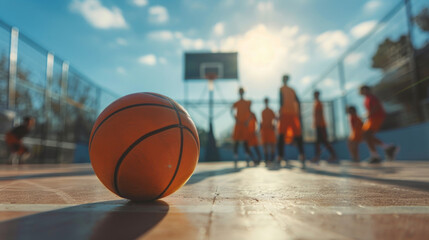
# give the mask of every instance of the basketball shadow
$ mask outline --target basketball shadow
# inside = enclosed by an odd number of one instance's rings
[[[87,204],[46,212],[36,214],[6,221],[0,223],[0,238],[3,239],[93,239],[135,239],[143,235],[155,226],[165,217],[169,210],[169,206],[166,202],[159,200],[153,202],[141,203],[129,202],[125,200],[117,200]]]
[[[0,181],[13,180],[27,179],[42,178],[62,177],[80,176],[93,175],[94,175],[94,171],[92,169],[88,169],[88,170],[75,171],[65,172],[45,173],[36,174],[20,175],[8,176],[4,176],[0,177]]]

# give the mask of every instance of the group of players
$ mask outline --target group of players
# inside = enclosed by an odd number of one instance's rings
[[[261,114],[260,132],[266,165],[276,164],[280,165],[282,160],[286,160],[286,164],[289,164],[284,155],[284,144],[294,144],[298,149],[302,168],[306,167],[303,138],[302,133],[300,113],[300,102],[294,90],[288,84],[289,76],[285,75],[282,80],[284,85],[280,88],[280,107],[278,116],[269,106],[269,98],[264,98],[265,108]],[[364,105],[367,111],[367,119],[364,124],[359,117],[354,106],[348,106],[346,110],[349,116],[350,126],[351,129],[348,144],[349,149],[353,162],[360,162],[358,147],[363,140],[367,143],[370,153],[369,164],[381,163],[382,159],[379,155],[376,148],[378,146],[384,150],[386,158],[392,161],[400,148],[392,144],[386,144],[376,137],[375,134],[380,128],[386,116],[383,106],[376,96],[371,93],[370,87],[366,86],[362,86],[359,93],[365,97]],[[261,154],[259,150],[259,144],[257,131],[258,127],[256,115],[251,112],[251,101],[244,99],[244,89],[240,87],[239,92],[240,99],[232,105],[231,111],[236,121],[233,133],[235,162],[234,163],[237,168],[238,150],[238,146],[241,141],[244,145],[244,148],[247,155],[247,166],[249,166],[249,158],[253,160],[255,166],[259,165],[261,161]],[[313,121],[316,132],[315,155],[310,162],[319,163],[321,152],[320,145],[324,144],[330,154],[329,163],[338,164],[339,162],[334,149],[328,141],[327,131],[327,127],[323,112],[323,105],[319,98],[321,93],[315,90],[314,95]],[[276,143],[277,145],[277,160],[276,157]],[[256,155],[252,154],[252,148]],[[276,139],[276,129],[278,137]]]

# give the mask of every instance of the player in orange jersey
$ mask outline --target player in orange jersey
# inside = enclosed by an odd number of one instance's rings
[[[258,158],[254,159],[252,154],[250,155],[253,159],[254,163],[255,166],[259,165],[261,160],[261,155],[259,149],[259,144],[257,132],[257,119],[255,114],[251,112],[251,116],[249,121],[248,130],[248,137],[247,142],[248,146],[256,152],[257,157]]]
[[[367,111],[367,119],[364,124],[362,128],[363,132],[363,136],[368,146],[370,153],[369,163],[380,163],[381,159],[376,150],[376,146],[380,146],[384,149],[387,160],[394,160],[395,157],[400,148],[394,145],[386,144],[376,137],[375,134],[380,128],[385,119],[386,115],[385,111],[381,103],[377,97],[373,95],[369,86],[364,85],[360,89],[360,94],[365,97],[364,105]]]
[[[321,152],[320,145],[321,143],[324,144],[327,149],[330,153],[331,155],[329,159],[328,158],[328,162],[333,163],[337,163],[337,159],[336,154],[333,148],[329,142],[328,139],[326,126],[326,122],[324,116],[323,109],[323,105],[319,98],[320,96],[320,92],[315,90],[314,95],[314,108],[313,112],[314,118],[313,117],[314,122],[314,126],[316,130],[315,156],[312,160],[312,162],[317,162],[320,160],[320,156]]]
[[[245,92],[243,88],[239,88],[239,100],[233,104],[231,109],[231,113],[235,119],[236,123],[235,123],[233,135],[234,145],[234,156],[235,160],[234,162],[234,166],[237,167],[238,153],[238,146],[239,142],[243,142],[246,153],[251,157],[251,152],[249,147],[247,143],[248,135],[248,127],[251,116],[250,105],[251,107],[251,101],[244,99],[244,92]],[[246,159],[248,167],[249,165],[249,161],[250,160]]]
[[[346,110],[346,111],[349,116],[350,130],[351,128],[350,135],[348,141],[348,146],[350,153],[352,157],[352,161],[356,163],[360,161],[358,148],[360,143],[361,142],[363,137],[363,133],[362,129],[363,123],[362,121],[357,114],[356,108],[353,106],[348,106]]]
[[[303,170],[305,167],[305,160],[303,142],[302,134],[301,130],[300,111],[300,103],[298,98],[294,90],[287,85],[290,76],[286,75],[283,78],[283,85],[280,89],[280,115],[278,145],[278,160],[279,164],[284,157],[284,149],[285,139],[288,144],[292,140],[294,140],[298,148],[299,152],[299,160],[301,161]],[[288,162],[286,159],[286,165]]]
[[[273,110],[269,108],[269,99],[265,97],[264,101],[265,105],[265,109],[262,112],[262,120],[260,125],[260,129],[265,158],[265,162],[267,166],[269,164],[274,161],[275,153],[275,146],[276,142],[275,133],[275,125],[274,121],[276,120],[276,116]]]
[[[35,119],[29,116],[23,117],[23,123],[20,125],[9,130],[5,135],[5,140],[8,150],[10,154],[9,158],[12,164],[18,164],[26,160],[30,157],[30,152],[28,148],[22,142],[24,137],[29,134],[32,129],[34,128],[35,124]]]

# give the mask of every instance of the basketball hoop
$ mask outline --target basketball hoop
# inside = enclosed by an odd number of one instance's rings
[[[206,73],[205,78],[206,76],[206,79],[210,81],[211,80],[212,81],[216,79],[218,78],[216,77],[218,77],[216,73]]]
[[[214,81],[217,77],[217,74],[215,73],[206,73],[206,76],[205,74],[207,81],[208,79],[208,87],[210,91],[213,91],[214,89]]]

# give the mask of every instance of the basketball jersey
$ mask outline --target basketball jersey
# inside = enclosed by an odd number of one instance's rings
[[[237,121],[241,122],[245,122],[248,120],[249,120],[251,114],[250,109],[251,101],[250,101],[242,99],[234,103],[233,108],[237,109],[236,110],[236,115]]]
[[[280,113],[284,114],[295,115],[299,115],[298,103],[296,99],[296,96],[295,91],[291,88],[287,86],[283,86],[280,90],[282,97],[282,105],[280,109]]]
[[[376,111],[372,113],[372,115],[368,117],[373,118],[384,118],[386,114],[384,109],[381,103],[377,97],[373,95],[370,94],[365,97],[365,102],[364,104],[369,114],[371,110],[374,106],[376,109]]]
[[[262,117],[261,128],[273,128],[273,121],[275,118],[275,114],[271,109],[267,107],[262,112]]]
[[[249,125],[249,131],[250,133],[254,133],[256,132],[257,124],[257,120],[255,116],[250,116]]]
[[[318,100],[317,99],[314,103],[314,125],[317,127],[326,127],[326,123],[324,117],[323,108],[323,104]]]
[[[349,119],[351,127],[351,135],[353,136],[360,137],[361,133],[362,133],[362,129],[363,123],[361,119],[356,115],[350,115]]]

